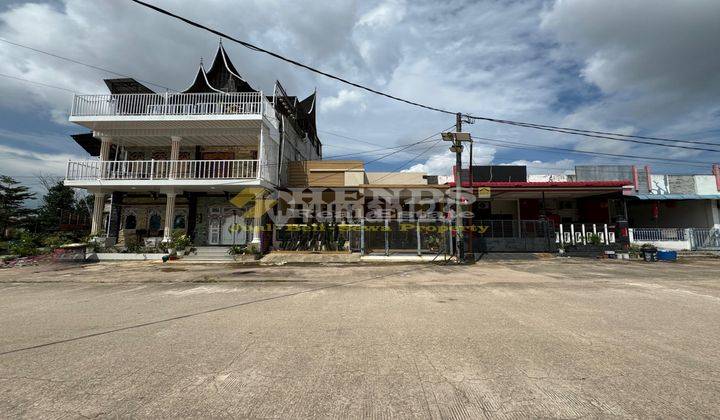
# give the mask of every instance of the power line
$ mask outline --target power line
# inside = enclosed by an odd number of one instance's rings
[[[408,165],[414,162],[429,151],[438,145],[438,143],[442,142],[442,139],[438,139],[430,146],[419,153],[409,160],[397,167],[392,171],[385,175],[373,181],[378,182],[383,179],[384,179],[397,171],[401,170],[404,166]]]
[[[355,141],[371,145],[376,146],[382,147],[384,145],[376,143],[375,143],[365,140],[360,139],[353,137],[332,132],[323,130],[318,130],[318,132],[331,135],[337,137]]]
[[[82,62],[78,60],[66,57],[53,53],[25,45],[2,38],[0,38],[2,42],[49,56],[83,66],[125,78],[133,78],[133,77],[105,68]],[[149,81],[135,78],[138,81],[173,91],[175,90],[163,85]]]
[[[467,118],[503,124],[519,126],[528,128],[532,128],[550,131],[558,131],[570,134],[577,134],[581,133],[590,134],[597,134],[603,136],[612,136],[626,138],[633,138],[646,140],[650,140],[696,144],[715,146],[720,146],[720,144],[716,143],[691,140],[684,140],[645,136],[633,135],[610,132],[579,129],[566,127],[557,126],[523,122],[485,117],[480,117],[467,114],[462,114]]]
[[[33,84],[44,87],[62,90],[65,91],[72,93],[76,92],[72,90],[67,88],[56,86],[51,85],[23,78],[9,75],[0,73],[0,77],[3,77],[20,81],[27,83]]]
[[[700,147],[676,145],[674,144],[665,144],[642,140],[627,138],[619,138],[608,136],[589,134],[576,130],[567,131],[563,129],[547,128],[540,126],[535,126],[522,123],[506,123],[506,124],[523,127],[532,128],[545,131],[557,132],[574,135],[594,138],[605,139],[613,141],[626,142],[651,145],[662,147],[674,148],[690,150],[706,151],[709,152],[720,153],[720,149],[711,149]],[[716,146],[720,146],[720,144],[706,143]],[[677,141],[675,140],[664,140],[667,141]],[[484,119],[488,121],[493,119]]]
[[[392,95],[360,84],[326,72],[247,42],[238,39],[227,34],[171,12],[167,10],[140,0],[129,0],[135,3],[165,15],[181,21],[187,24],[235,42],[251,50],[269,55],[275,58],[348,85],[397,101],[421,108],[446,114],[456,115],[456,112],[434,106],[424,104]],[[542,130],[559,132],[567,134],[584,136],[619,141],[628,141],[643,144],[650,144],[658,146],[716,152],[720,152],[720,150],[689,147],[689,146],[668,145],[650,142],[644,140],[652,140],[669,142],[692,143],[710,145],[717,145],[719,144],[665,138],[640,136],[617,133],[605,132],[529,123],[464,114],[461,114],[467,118]]]
[[[224,33],[183,17],[164,9],[140,0],[129,0],[138,4],[170,17],[177,19],[197,28],[207,31],[215,35],[228,39],[254,51],[261,52],[294,65],[354,87],[382,96],[414,106],[442,113],[455,115],[456,113],[448,110],[423,104],[395,96],[334,75],[268,50],[238,39]]]
[[[329,156],[325,157],[328,159],[334,159],[339,157],[343,157],[359,155],[365,155],[376,154],[379,152],[384,152],[390,150],[399,149],[404,147],[406,145],[399,145],[401,146],[389,147],[384,147],[382,148],[363,151]],[[433,141],[434,140],[429,140],[425,142]]]
[[[659,158],[634,155],[624,155],[601,152],[595,152],[548,146],[533,145],[529,144],[495,139],[491,138],[479,137],[473,137],[487,142],[493,145],[503,147],[527,150],[539,150],[560,151],[570,153],[597,156],[619,158],[628,160],[630,159],[651,160],[667,162],[691,166],[699,166],[706,167],[713,164],[710,162],[705,162],[684,160],[668,158]]]

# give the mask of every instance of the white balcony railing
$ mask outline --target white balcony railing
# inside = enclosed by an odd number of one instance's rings
[[[179,116],[200,115],[259,115],[265,113],[270,114],[267,109],[270,104],[261,92],[241,93],[200,93],[128,94],[75,95],[71,113],[71,117],[95,116],[150,116],[173,115]]]
[[[67,166],[66,179],[70,181],[89,180],[201,180],[226,179],[253,179],[258,177],[259,160],[150,160],[148,161],[69,161]]]

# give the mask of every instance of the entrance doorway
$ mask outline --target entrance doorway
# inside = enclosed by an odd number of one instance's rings
[[[208,245],[243,245],[252,240],[252,221],[242,217],[241,212],[238,208],[234,207],[210,207],[208,218],[209,222],[208,235]]]

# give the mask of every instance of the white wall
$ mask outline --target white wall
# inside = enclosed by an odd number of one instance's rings
[[[387,185],[394,184],[427,185],[427,181],[424,177],[427,173],[419,172],[366,172],[367,182],[369,184],[383,184]]]
[[[720,193],[717,188],[715,177],[714,175],[695,175],[694,178],[695,178],[696,190],[697,194],[716,194]]]
[[[661,175],[651,174],[652,189],[650,193],[657,194],[668,194],[669,192],[668,188],[667,175]]]

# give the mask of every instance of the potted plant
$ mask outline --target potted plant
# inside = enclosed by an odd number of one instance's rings
[[[166,242],[162,247],[166,248],[169,255],[176,255],[179,253],[183,253],[184,250],[192,245],[192,241],[188,235],[184,233],[184,231],[178,229],[173,231],[171,235],[170,241]]]

